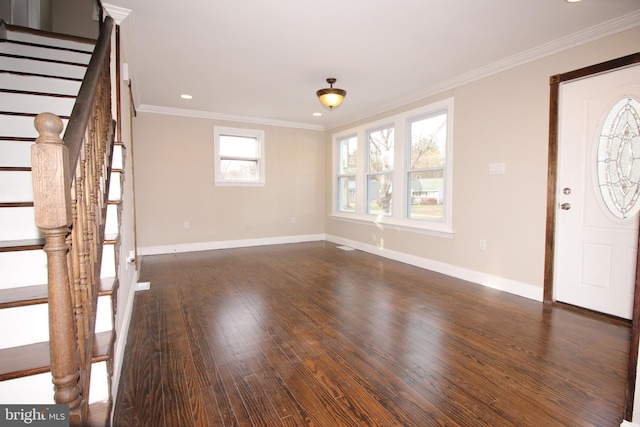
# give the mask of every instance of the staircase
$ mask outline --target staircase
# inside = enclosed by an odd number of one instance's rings
[[[52,34],[8,25],[0,21],[0,272],[0,403],[5,404],[39,404],[70,403],[72,425],[84,425],[89,404],[93,402],[110,402],[111,392],[112,356],[114,341],[115,297],[118,287],[117,270],[124,154],[123,144],[113,143],[113,123],[110,116],[110,90],[108,86],[96,96],[104,103],[102,110],[109,110],[107,120],[91,113],[87,130],[78,132],[83,144],[89,144],[92,135],[108,140],[104,148],[98,144],[83,148],[76,156],[69,147],[70,162],[77,156],[79,166],[70,163],[71,200],[68,216],[73,215],[73,225],[63,224],[62,229],[69,229],[63,239],[63,270],[52,272],[51,251],[55,249],[48,232],[36,227],[36,220],[47,213],[52,192],[47,185],[32,183],[32,175],[43,176],[43,169],[56,169],[49,158],[39,157],[62,146],[53,141],[58,119],[53,116],[39,117],[40,137],[35,156],[41,160],[37,173],[35,160],[32,168],[32,150],[39,135],[34,125],[35,116],[43,112],[53,113],[62,120],[65,148],[69,143],[66,132],[71,117],[92,105],[75,106],[96,41]],[[70,369],[77,378],[70,386],[79,391],[80,397],[71,402],[65,401],[69,385],[57,386],[55,402],[52,378],[68,378],[55,361],[71,361],[79,367]],[[61,315],[50,299],[53,294],[59,302],[66,295],[69,310]],[[74,344],[76,348],[61,350],[60,337]],[[56,275],[68,282],[67,286],[53,288]],[[109,43],[111,27],[109,33],[99,39],[98,46]],[[88,210],[81,209],[80,203],[85,196]],[[83,175],[90,172],[97,175],[85,180]],[[61,318],[69,320],[63,328],[59,322]],[[85,181],[86,185],[77,193],[80,183]],[[92,245],[92,238],[100,243]]]

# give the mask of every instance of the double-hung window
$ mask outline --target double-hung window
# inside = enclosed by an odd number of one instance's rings
[[[394,126],[386,126],[379,129],[367,131],[368,149],[367,155],[368,159],[367,184],[367,213],[381,215],[392,215],[392,199],[394,163]]]
[[[441,111],[433,114],[408,121],[409,139],[407,146],[409,151],[408,155],[407,190],[407,199],[409,203],[407,213],[408,218],[414,220],[424,220],[441,221],[443,217],[445,172],[447,154],[446,150],[447,116],[446,111]]]
[[[355,128],[333,136],[334,146],[334,197],[333,218],[357,221],[382,223],[387,226],[402,229],[413,229],[445,237],[452,237],[452,158],[453,98],[442,101]]]
[[[358,144],[357,136],[352,135],[344,137],[338,140],[338,159],[339,169],[338,173],[337,186],[338,197],[337,202],[337,210],[344,212],[355,212],[356,208],[356,202],[357,172],[358,168],[357,153]]]
[[[214,126],[214,151],[215,185],[261,186],[265,184],[264,131],[260,130],[223,127]]]

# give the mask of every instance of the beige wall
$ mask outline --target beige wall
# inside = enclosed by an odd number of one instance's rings
[[[458,268],[539,288],[543,286],[546,215],[549,76],[629,54],[639,49],[640,29],[637,28],[463,85],[438,95],[389,112],[393,114],[449,97],[454,97],[454,169],[453,224],[455,236],[451,239],[392,229],[379,230],[378,226],[331,219],[331,134],[388,115],[383,114],[325,132],[147,113],[139,113],[133,124],[135,133],[137,229],[139,247],[151,247],[322,234],[372,246],[372,232],[384,242],[384,249],[422,258]],[[213,183],[213,124],[235,127],[264,128],[266,132],[267,183],[266,187],[216,187]],[[489,163],[505,162],[506,175],[488,175]],[[487,240],[487,250],[479,250],[479,239]]]
[[[357,224],[326,218],[326,234],[371,245],[374,231],[384,242],[384,249],[422,257],[457,267],[538,287],[543,287],[546,211],[549,92],[549,76],[558,74],[636,52],[640,49],[640,29],[636,29],[566,51],[456,88],[450,91],[390,112],[397,113],[450,96],[454,97],[453,225],[456,237],[450,239],[390,229],[382,230],[372,224]],[[489,163],[506,162],[506,175],[488,175]],[[355,126],[351,124],[327,132],[326,145],[331,145],[331,134]],[[327,216],[331,211],[331,189],[327,188]],[[331,152],[327,149],[327,175],[331,174]],[[487,239],[487,251],[479,250],[479,239]]]
[[[52,6],[52,31],[59,33],[94,39],[97,39],[99,32],[99,22],[93,20],[94,4],[94,0],[54,0]]]
[[[147,113],[140,113],[134,120],[136,198],[138,243],[139,247],[148,247],[306,235],[324,233],[325,191],[326,186],[324,132],[280,127],[217,121],[206,119]],[[265,129],[266,185],[262,187],[227,187],[214,185],[213,154],[213,125]],[[189,222],[189,229],[184,228],[184,222]]]

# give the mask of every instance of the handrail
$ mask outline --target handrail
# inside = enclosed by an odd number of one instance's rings
[[[91,113],[91,108],[95,95],[102,66],[109,58],[111,35],[114,24],[114,19],[108,16],[102,24],[99,36],[94,51],[89,63],[75,103],[63,138],[70,153],[70,164],[73,168],[77,163],[80,150],[87,126]],[[71,185],[71,182],[66,183]]]
[[[50,366],[54,385],[54,399],[56,403],[69,404],[70,426],[83,426],[87,418],[92,355],[95,336],[95,321],[99,288],[114,137],[114,128],[111,109],[110,43],[114,20],[108,16],[101,28],[101,32],[70,117],[63,141],[60,136],[63,127],[60,117],[50,113],[41,113],[36,117],[35,126],[39,134],[32,148],[32,173],[35,223],[44,237],[48,268]]]

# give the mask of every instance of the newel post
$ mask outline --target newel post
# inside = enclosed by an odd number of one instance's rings
[[[56,115],[49,113],[42,113],[35,118],[35,126],[39,135],[31,149],[32,176],[35,222],[45,238],[45,250],[48,262],[48,293],[51,370],[54,386],[54,399],[57,404],[69,404],[71,417],[76,416],[82,400],[79,382],[79,366],[74,318],[74,309],[71,292],[67,257],[69,249],[67,239],[72,223],[72,211],[69,175],[69,153],[60,137],[63,127],[61,119]]]

